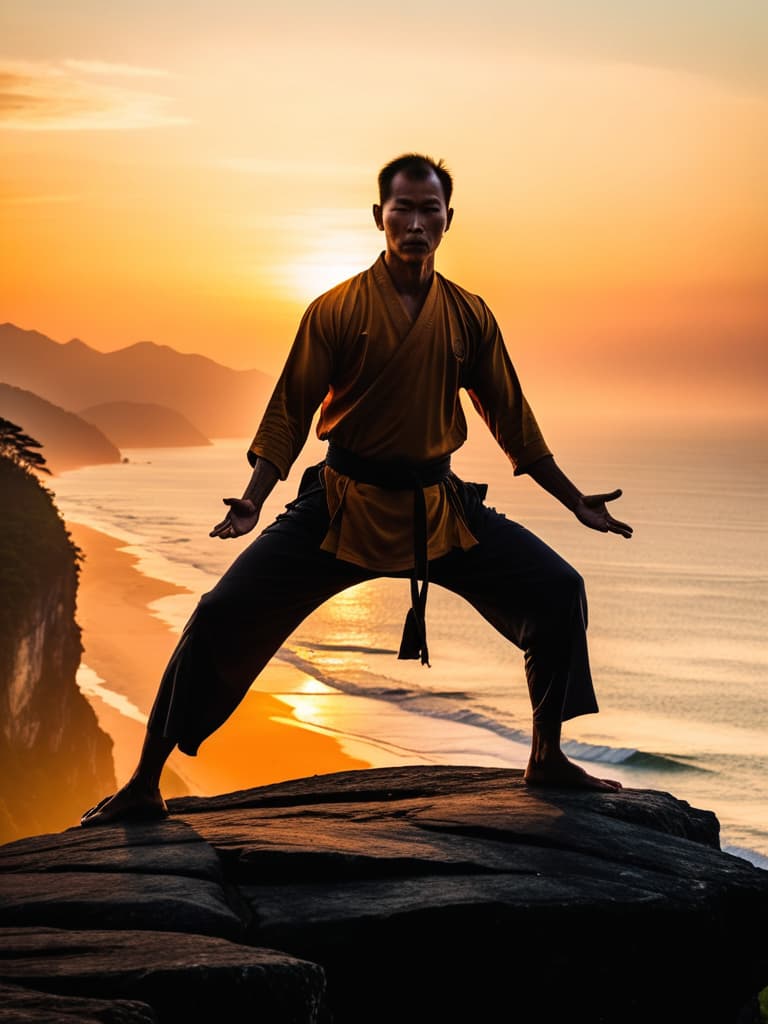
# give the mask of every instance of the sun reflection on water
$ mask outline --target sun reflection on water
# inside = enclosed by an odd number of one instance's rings
[[[323,610],[324,642],[330,646],[357,649],[366,649],[375,646],[376,638],[371,627],[379,610],[374,588],[371,583],[364,583],[337,594],[324,605]],[[348,659],[335,652],[326,654],[322,652],[322,661],[327,664],[345,664]]]

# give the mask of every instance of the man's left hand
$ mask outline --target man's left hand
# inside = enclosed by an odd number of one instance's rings
[[[616,533],[628,539],[632,537],[633,531],[631,526],[615,519],[608,512],[606,502],[613,501],[621,496],[622,491],[618,489],[613,492],[593,495],[584,495],[579,498],[572,510],[581,523],[590,528],[603,532],[611,532]]]

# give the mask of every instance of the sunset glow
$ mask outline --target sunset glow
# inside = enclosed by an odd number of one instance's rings
[[[0,126],[4,155],[0,186],[2,319],[64,341],[76,336],[104,352],[146,339],[212,356],[229,365],[278,372],[304,306],[315,295],[373,262],[383,244],[370,216],[378,167],[396,153],[415,148],[445,158],[455,177],[455,222],[439,253],[438,269],[490,302],[534,392],[545,391],[552,408],[572,400],[545,370],[555,361],[569,380],[597,395],[604,385],[643,392],[647,408],[747,416],[761,411],[768,315],[768,65],[768,8],[758,3],[594,4],[584,11],[559,0],[535,6],[482,0],[479,6],[389,4],[385,17],[341,0],[316,8],[300,1],[269,12],[235,0],[219,4],[110,4],[107,10],[79,0],[64,8],[48,0],[7,11],[2,29]]]

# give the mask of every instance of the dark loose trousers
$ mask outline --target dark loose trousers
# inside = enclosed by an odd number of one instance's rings
[[[385,575],[408,577],[408,572],[376,573],[344,561],[319,548],[329,526],[321,464],[306,471],[296,500],[243,551],[211,591],[201,597],[167,666],[148,723],[149,732],[175,740],[181,750],[189,755],[231,715],[263,668],[298,625],[323,602],[348,587]],[[454,478],[469,526],[479,543],[467,551],[456,549],[429,563],[429,581],[464,597],[489,623],[524,652],[526,676],[535,722],[546,726],[598,710],[591,679],[586,642],[587,610],[583,582],[579,574],[540,539],[483,503],[484,488]]]

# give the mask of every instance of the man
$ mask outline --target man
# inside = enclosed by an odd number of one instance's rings
[[[149,720],[144,747],[134,776],[121,790],[83,815],[83,825],[167,813],[159,787],[161,768],[176,745],[189,755],[231,714],[255,678],[291,632],[319,604],[345,588],[382,575],[410,577],[411,600],[399,656],[428,662],[425,607],[429,579],[465,597],[488,621],[523,650],[533,713],[532,751],[525,776],[528,783],[615,791],[621,784],[593,777],[568,760],[559,747],[562,720],[597,711],[586,649],[586,606],[581,577],[539,539],[484,505],[484,488],[463,482],[450,472],[450,455],[466,440],[466,425],[458,396],[463,386],[518,473],[527,473],[589,528],[631,537],[632,528],[610,516],[605,505],[622,492],[584,496],[556,465],[522,393],[495,319],[481,300],[434,272],[434,255],[453,218],[451,177],[443,163],[412,153],[390,162],[379,174],[380,202],[372,207],[375,224],[385,235],[386,249],[374,266],[319,297],[309,306],[248,455],[254,471],[241,499],[224,499],[230,510],[210,535],[226,540],[254,529],[264,501],[279,478],[284,480],[304,443],[319,405],[318,435],[330,442],[325,462],[305,472],[296,500],[240,555],[211,592],[202,597],[168,665]]]

